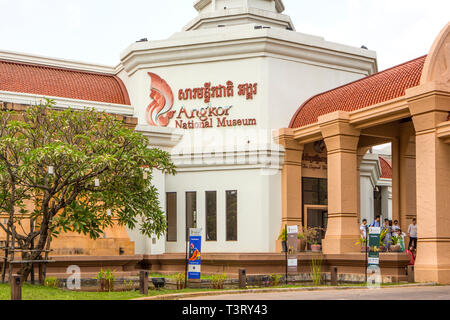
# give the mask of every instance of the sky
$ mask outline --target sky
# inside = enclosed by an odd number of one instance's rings
[[[153,40],[166,39],[183,28],[197,13],[193,6],[194,0],[20,0],[0,0],[0,50],[14,51],[114,66],[119,63],[120,55],[131,43],[142,38]],[[450,20],[450,0],[284,0],[286,9],[284,13],[290,16],[298,32],[321,36],[330,41],[359,47],[363,45],[377,52],[380,71],[426,54],[440,31]]]

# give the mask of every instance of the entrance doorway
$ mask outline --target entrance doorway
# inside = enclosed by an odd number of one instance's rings
[[[320,245],[322,241],[325,237],[328,221],[328,206],[310,206],[306,205],[305,208],[306,216],[306,220],[305,225],[309,228],[320,228],[321,230],[317,239]]]

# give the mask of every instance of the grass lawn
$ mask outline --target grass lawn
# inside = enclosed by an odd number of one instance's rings
[[[144,297],[138,291],[116,292],[79,292],[39,286],[34,286],[27,284],[25,284],[22,289],[22,299],[25,300],[127,300]],[[178,291],[170,290],[149,291],[148,296],[165,295],[165,294],[182,293],[206,291],[213,291],[210,289],[187,289]],[[0,284],[0,300],[10,300],[10,286],[6,284]]]
[[[22,289],[22,296],[23,300],[127,300],[144,297],[137,291],[115,292],[81,292],[65,290],[40,286],[33,286],[29,284],[25,284]],[[183,290],[169,290],[149,291],[148,296],[151,296],[197,292],[226,291],[231,290],[195,289],[185,289]],[[10,300],[10,287],[6,284],[0,284],[0,300]],[[313,287],[310,285],[288,285],[266,288],[259,288],[259,289],[282,288],[296,288]],[[356,284],[354,285],[339,285],[344,286],[363,287],[367,285],[363,284]],[[394,283],[390,284],[384,284],[381,286],[386,287],[398,285],[401,283]],[[326,284],[319,287],[328,287]]]

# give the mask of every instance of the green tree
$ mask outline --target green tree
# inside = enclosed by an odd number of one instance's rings
[[[0,222],[0,227],[7,235],[10,242],[23,250],[35,250],[22,253],[22,260],[39,260],[52,239],[62,232],[71,231],[86,235],[93,239],[99,238],[104,229],[113,225],[113,219],[117,220],[119,225],[134,229],[139,228],[141,233],[150,237],[153,235],[160,236],[166,231],[166,221],[158,200],[158,191],[152,184],[152,170],[158,170],[170,174],[176,174],[168,153],[156,148],[148,148],[148,140],[142,135],[127,128],[114,116],[89,109],[79,111],[71,109],[56,110],[52,99],[38,105],[29,107],[23,114],[5,110],[0,111],[0,213],[8,217],[7,223]],[[27,279],[31,269],[31,264],[23,264],[20,272],[23,279]],[[21,224],[29,218],[36,225],[27,233]]]

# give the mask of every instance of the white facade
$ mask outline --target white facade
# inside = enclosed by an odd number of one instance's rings
[[[166,211],[166,193],[177,193],[177,241],[143,237],[135,231],[128,233],[135,244],[137,254],[179,253],[185,251],[186,205],[186,192],[196,192],[197,227],[206,228],[205,191],[217,191],[217,241],[205,241],[202,248],[206,252],[274,252],[276,239],[281,228],[281,172],[285,151],[272,140],[273,130],[288,127],[292,117],[302,103],[314,95],[334,88],[377,72],[376,52],[330,42],[323,38],[296,32],[294,25],[288,15],[283,14],[285,8],[281,0],[197,0],[194,5],[199,13],[183,29],[166,40],[134,43],[122,52],[120,64],[116,67],[98,66],[84,63],[4,52],[0,52],[0,58],[116,75],[125,83],[132,106],[100,103],[53,97],[59,107],[93,107],[99,110],[137,117],[139,122],[136,130],[148,137],[150,147],[159,147],[171,152],[178,173],[174,177],[155,173],[153,182],[159,188],[161,207]],[[237,241],[226,241],[226,191],[237,191]],[[361,179],[361,196],[364,215],[371,216],[374,185],[378,185],[373,173],[366,172]],[[42,96],[0,91],[0,101],[28,104],[38,102]],[[382,207],[389,213],[390,206],[388,201]]]
[[[119,77],[123,80],[129,93],[135,116],[139,118],[139,130],[151,132],[164,126],[183,138],[172,150],[173,159],[178,169],[177,176],[166,176],[161,194],[163,200],[166,192],[177,193],[177,242],[171,242],[161,239],[151,246],[137,244],[141,252],[151,254],[185,252],[186,192],[197,192],[197,227],[205,228],[205,191],[217,191],[217,241],[205,241],[202,248],[206,252],[273,252],[281,225],[281,170],[285,153],[272,140],[272,131],[287,126],[300,104],[314,95],[377,72],[376,56],[374,52],[329,42],[320,37],[295,32],[291,19],[282,13],[284,9],[282,1],[260,0],[201,0],[194,3],[200,14],[185,26],[184,30],[163,41],[139,42],[133,44],[122,53]],[[237,190],[237,241],[226,241],[226,214],[225,193],[231,190]],[[207,107],[227,109],[222,118],[213,114],[205,119],[213,128],[183,129],[192,119],[198,126],[203,122],[197,117],[188,119],[192,111],[205,111]],[[205,88],[205,83],[228,88],[229,80],[233,83],[233,93],[209,99],[198,98],[200,88]],[[167,90],[167,86],[172,90],[173,104],[170,93],[166,93],[160,118],[150,115],[148,106],[156,99],[150,97],[152,88],[156,91]],[[252,98],[239,94],[239,85],[250,84],[254,90]],[[224,127],[219,124],[226,118],[237,125]],[[198,99],[186,99],[196,88]],[[149,126],[149,118],[156,126]],[[139,241],[147,243],[145,239],[134,238]],[[161,78],[165,84],[160,90]],[[167,137],[172,142],[173,138],[169,133]],[[162,121],[169,115],[168,123]]]
[[[384,218],[392,219],[392,180],[383,178],[382,175],[380,163],[380,155],[378,154],[367,153],[362,160],[360,167],[360,177],[361,221],[366,218],[369,224],[373,222],[375,217],[379,214]],[[379,195],[381,198],[380,207],[380,211],[375,212],[376,205],[375,204],[375,190],[379,191]]]

